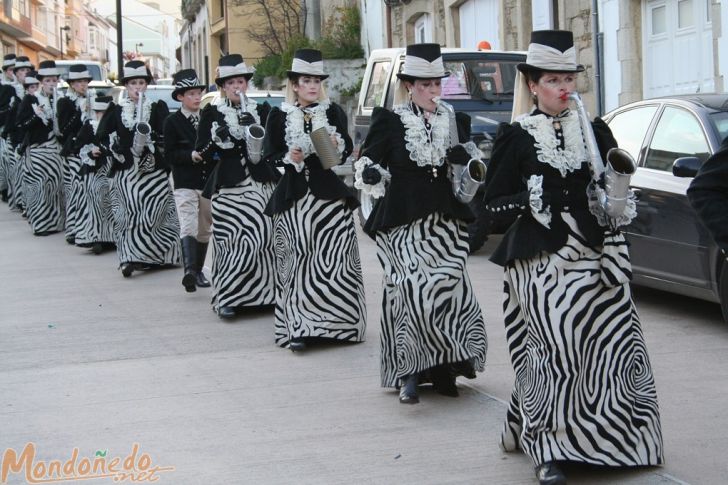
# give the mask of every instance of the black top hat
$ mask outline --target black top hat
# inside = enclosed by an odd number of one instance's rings
[[[312,76],[319,77],[322,81],[330,76],[324,73],[323,66],[323,60],[321,51],[314,49],[299,49],[295,51],[292,63],[291,70],[287,71],[289,79],[295,76]]]
[[[173,75],[173,84],[175,87],[171,94],[172,98],[176,100],[178,95],[182,95],[186,91],[190,89],[204,89],[207,87],[200,83],[196,71],[193,69],[183,69],[174,74]]]
[[[45,77],[56,76],[60,76],[60,72],[57,68],[54,60],[44,60],[39,63],[37,79],[41,80]]]
[[[450,75],[450,72],[445,71],[440,46],[439,44],[431,43],[424,43],[420,44],[414,44],[407,46],[405,58],[401,72],[397,74],[398,78],[403,80],[412,81],[418,79],[433,79],[446,77]]]
[[[237,77],[245,77],[248,81],[253,77],[254,71],[253,69],[249,69],[245,63],[243,57],[239,54],[230,54],[220,58],[217,69],[217,76],[214,80],[218,86],[223,86],[224,81]]]
[[[107,109],[113,100],[112,96],[96,96],[92,103],[92,109],[96,111],[103,111]]]
[[[33,69],[33,64],[32,64],[27,56],[18,56],[15,60],[15,64],[13,68],[14,72],[21,68],[26,68]]]
[[[25,78],[23,82],[23,86],[28,86],[34,84],[39,84],[38,74],[36,70],[32,70],[27,73]]]
[[[11,53],[12,54],[8,54],[3,57],[2,68],[3,70],[14,67],[16,60],[16,55]]]
[[[70,66],[67,81],[86,80],[90,81],[94,79],[88,70],[86,65],[82,64],[75,64]]]
[[[532,31],[531,40],[528,49],[526,62],[518,64],[517,67],[521,72],[536,71],[563,72],[580,72],[585,70],[584,66],[576,63],[576,52],[574,46],[573,33],[569,31],[555,30]]]
[[[145,79],[149,84],[152,79],[151,73],[143,61],[133,60],[125,63],[123,70],[123,75],[121,79],[122,84],[125,84],[129,81],[135,79]]]

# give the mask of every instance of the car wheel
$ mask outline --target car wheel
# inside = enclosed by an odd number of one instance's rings
[[[728,322],[728,262],[724,261],[720,269],[719,282],[718,289],[719,287],[719,292],[721,308],[724,321]]]
[[[493,222],[490,214],[486,207],[482,197],[475,197],[469,204],[472,211],[475,216],[475,220],[468,225],[469,247],[471,255],[482,248],[492,231]]]
[[[358,190],[358,197],[360,204],[358,211],[359,215],[359,220],[362,227],[364,226],[368,218],[371,214],[374,206],[375,200],[374,198],[360,190]]]

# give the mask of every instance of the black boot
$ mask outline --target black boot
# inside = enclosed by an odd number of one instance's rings
[[[207,279],[204,274],[202,269],[204,265],[205,260],[208,246],[208,243],[204,243],[197,241],[197,254],[196,277],[196,285],[200,287],[206,288],[211,286],[210,282]]]
[[[442,364],[433,367],[429,370],[434,390],[439,394],[451,397],[457,397],[459,394],[456,385],[456,379],[449,364]]]
[[[187,292],[196,292],[197,266],[197,253],[196,240],[194,236],[186,236],[181,239],[184,269],[185,274],[182,280],[182,284]]]
[[[407,404],[414,404],[419,403],[419,398],[417,392],[418,377],[417,373],[412,375],[406,376],[401,380],[403,381],[400,389],[399,398],[400,403]]]
[[[566,478],[564,474],[555,462],[547,462],[535,468],[535,472],[540,485],[566,485]]]
[[[8,202],[8,190],[6,189],[4,189],[0,191],[0,200],[2,200],[4,202]]]

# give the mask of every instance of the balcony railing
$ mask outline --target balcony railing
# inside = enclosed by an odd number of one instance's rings
[[[30,18],[20,14],[16,9],[12,8],[12,1],[6,0],[2,2],[4,7],[0,12],[0,30],[6,32],[11,35],[18,37],[32,36],[32,24]]]

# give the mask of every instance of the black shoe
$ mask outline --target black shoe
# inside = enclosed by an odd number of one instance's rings
[[[220,319],[229,319],[235,317],[236,313],[234,308],[233,307],[223,306],[224,307],[219,307],[217,312]]]
[[[92,244],[91,251],[92,253],[98,255],[102,253],[103,251],[103,247],[102,243],[98,242]]]
[[[291,338],[289,342],[289,349],[292,351],[302,351],[306,349],[306,344],[303,338],[302,337],[299,337],[295,338]]]
[[[122,263],[121,266],[121,270],[123,277],[127,278],[131,276],[134,270],[134,264],[132,263]]]
[[[67,235],[65,239],[68,244],[70,245],[74,245],[75,243],[75,236],[73,235]]]
[[[8,200],[8,191],[9,190],[5,189],[1,191],[0,192],[0,200],[4,201],[2,202],[7,202]]]
[[[39,232],[35,232],[34,235],[35,236],[43,237],[52,234],[50,231],[41,231]]]
[[[196,279],[196,286],[206,288],[211,286],[211,284],[202,271],[201,270],[197,272]]]
[[[540,485],[566,485],[566,478],[564,474],[555,462],[547,462],[535,468],[535,473]]]
[[[184,269],[185,273],[182,280],[182,284],[187,292],[196,292],[197,270],[196,271],[197,240],[192,236],[186,236],[181,239],[181,241]]]
[[[418,377],[417,374],[413,374],[404,378],[400,389],[399,396],[399,402],[403,404],[415,404],[419,403],[419,398],[417,392]]]
[[[456,385],[456,380],[455,376],[451,371],[451,366],[448,364],[441,364],[430,369],[430,375],[433,385],[434,390],[439,394],[450,397],[458,397],[459,395]]]

